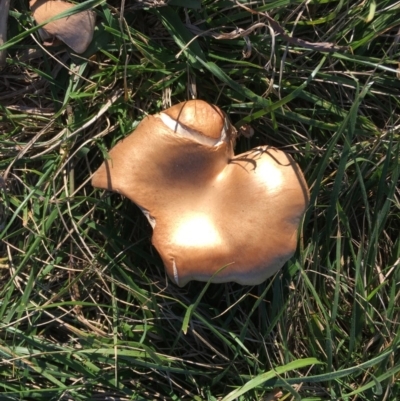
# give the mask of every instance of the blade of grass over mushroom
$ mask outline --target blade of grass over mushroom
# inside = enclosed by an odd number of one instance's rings
[[[95,13],[91,10],[87,10],[79,13],[73,14],[65,18],[56,20],[45,25],[39,30],[39,34],[45,46],[51,46],[55,44],[54,42],[62,42],[70,48],[76,53],[81,54],[85,52],[92,41],[95,27],[96,19]],[[46,0],[30,0],[30,7],[34,20],[39,24],[60,13],[68,10],[73,7],[73,3],[62,1],[57,2]]]
[[[105,0],[88,0],[84,2],[76,5],[75,5],[69,9],[47,20],[40,24],[38,24],[34,27],[27,30],[22,33],[11,38],[5,43],[2,45],[0,45],[0,51],[8,48],[15,45],[25,38],[39,29],[50,22],[56,21],[56,20],[67,17],[82,11],[89,10],[105,2]]]

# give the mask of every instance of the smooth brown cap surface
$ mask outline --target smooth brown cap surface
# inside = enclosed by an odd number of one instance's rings
[[[169,127],[163,115],[147,116],[134,132],[110,150],[110,156],[93,176],[92,182],[94,186],[118,191],[128,197],[142,208],[154,229],[152,241],[162,257],[168,274],[173,281],[181,287],[191,280],[208,281],[221,267],[227,267],[211,280],[217,282],[235,281],[241,284],[252,285],[260,283],[273,274],[292,256],[296,248],[298,225],[308,203],[308,189],[300,169],[290,156],[274,148],[261,147],[233,158],[232,141],[228,135],[222,142],[215,138],[214,145],[201,144],[195,134],[193,141],[190,137],[190,131],[185,137]],[[193,110],[196,103],[164,112],[171,118],[180,113],[180,123],[186,122],[185,110]],[[192,118],[190,129],[200,133],[205,122],[197,124]],[[230,126],[224,117],[222,126]]]
[[[58,19],[47,24],[42,27],[39,32],[46,45],[50,45],[55,38],[60,40],[66,44],[77,53],[83,53],[87,48],[92,40],[95,26],[95,12],[86,10],[67,17]],[[30,0],[30,6],[34,18],[39,25],[47,20],[75,6],[74,4],[63,1],[43,0]]]
[[[233,281],[245,285],[254,285],[260,283],[280,269],[283,265],[294,253],[297,245],[297,230],[302,216],[308,203],[308,189],[300,169],[290,156],[276,149],[268,147],[261,147],[233,159],[208,187],[199,189],[197,199],[189,207],[173,205],[173,213],[165,216],[155,228],[153,235],[153,243],[159,251],[163,259],[170,277],[181,286],[192,280],[206,281],[223,266],[228,266],[212,279],[213,283]]]

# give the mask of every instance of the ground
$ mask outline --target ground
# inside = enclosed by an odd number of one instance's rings
[[[83,55],[74,54],[64,46],[43,47],[26,1],[12,1],[9,13],[6,50],[6,62],[0,74],[0,275],[0,399],[11,400],[235,400],[395,400],[400,398],[400,276],[399,107],[400,7],[395,0],[331,0],[211,1],[116,1],[92,0],[79,3],[96,11],[96,29],[92,43]],[[193,282],[180,289],[167,278],[160,258],[151,244],[151,228],[141,211],[123,196],[92,188],[89,178],[116,142],[130,133],[145,116],[195,96],[223,108],[240,133],[255,132],[238,138],[236,154],[266,143],[291,153],[303,170],[311,192],[310,205],[304,217],[295,255],[275,276],[258,286],[246,287],[235,284],[209,284]]]

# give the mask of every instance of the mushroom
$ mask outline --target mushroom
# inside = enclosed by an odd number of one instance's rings
[[[53,45],[57,44],[61,41],[68,45],[71,49],[77,53],[83,53],[87,48],[92,40],[94,31],[95,21],[95,12],[86,10],[63,18],[57,19],[43,26],[39,31],[39,33],[45,45]],[[63,1],[45,0],[30,0],[30,6],[34,18],[38,24],[42,24],[47,20],[75,6],[74,4]]]
[[[192,280],[220,283],[233,281],[245,285],[259,284],[278,270],[294,253],[297,243],[297,232],[300,220],[308,204],[309,192],[300,168],[288,154],[269,146],[262,146],[237,156],[233,152],[236,132],[226,116],[219,108],[200,100],[191,100],[174,106],[158,114],[145,117],[133,133],[122,140],[110,151],[109,157],[92,176],[92,186],[119,192],[139,206],[153,227],[152,242],[160,254],[170,278],[180,287]]]

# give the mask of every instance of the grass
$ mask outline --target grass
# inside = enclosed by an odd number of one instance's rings
[[[398,76],[400,8],[395,0],[334,0],[210,1],[171,1],[167,7],[151,7],[151,2],[126,1],[123,15],[120,2],[83,1],[82,9],[96,5],[97,25],[94,41],[83,57],[69,56],[64,47],[43,48],[25,2],[14,2],[10,8],[6,66],[0,74],[0,397],[4,400],[329,400],[400,400],[400,199],[399,186],[400,164],[399,80]],[[271,144],[292,153],[304,171],[311,190],[311,202],[304,219],[297,253],[276,276],[256,287],[191,283],[182,290],[167,280],[162,263],[150,242],[151,228],[136,206],[120,196],[93,189],[88,181],[110,148],[134,129],[144,116],[191,97],[193,93],[225,110],[238,128],[249,123],[255,131],[255,136],[238,140],[237,153],[261,144]],[[272,38],[266,12],[286,30]],[[301,41],[288,42],[288,36],[314,43],[328,42],[337,47],[314,48]],[[245,37],[238,35],[239,29],[254,29]]]

